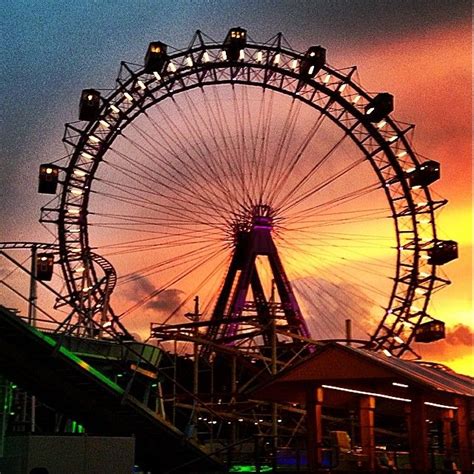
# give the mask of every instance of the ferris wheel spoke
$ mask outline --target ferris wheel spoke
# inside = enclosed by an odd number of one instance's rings
[[[219,250],[210,255],[211,256],[207,255],[203,258],[199,259],[198,262],[193,265],[189,268],[180,273],[175,277],[171,279],[164,285],[151,293],[146,297],[142,299],[138,302],[128,308],[117,317],[122,318],[142,307],[149,301],[156,297],[163,292],[182,280],[184,278],[192,274],[201,267],[202,264],[207,261],[218,256],[224,250],[219,248]]]
[[[227,179],[223,173],[229,168],[229,165],[232,161],[231,157],[226,153],[226,148],[217,142],[215,130],[212,129],[212,122],[209,116],[207,121],[197,108],[196,104],[186,95],[184,95],[187,107],[191,111],[192,117],[192,121],[199,130],[199,134],[205,146],[207,157],[210,161],[210,167],[212,168],[216,184],[221,187],[225,191],[224,195],[231,210],[235,212],[235,205],[238,197],[238,193],[233,179]],[[212,151],[207,145],[208,140],[214,144],[215,152]],[[200,126],[204,127],[204,130],[200,130]],[[180,109],[184,116],[184,112],[181,107]]]
[[[301,142],[292,153],[291,159],[288,159],[289,152],[293,134],[297,123],[297,116],[295,117],[293,122],[289,128],[291,131],[290,139],[288,139],[284,149],[283,158],[280,162],[278,168],[276,166],[273,175],[270,188],[271,190],[270,199],[275,202],[283,187],[284,189],[294,170],[303,157],[306,150],[316,136],[324,122],[325,115],[321,114],[303,138]]]
[[[293,207],[295,201],[298,202],[297,193],[301,191],[306,183],[308,183],[315,173],[322,168],[335,153],[344,142],[349,135],[346,132],[320,159],[316,161],[312,168],[307,172],[305,176],[298,181],[284,196],[279,202],[287,204],[281,205],[282,209],[287,209]],[[288,171],[284,181],[286,182],[296,166],[297,161]],[[298,159],[302,157],[302,153],[298,153]],[[282,189],[281,184],[278,189]]]
[[[214,202],[225,202],[225,193],[218,188],[211,186],[214,182],[211,175],[206,173],[206,169],[194,165],[200,161],[194,159],[188,150],[181,145],[176,141],[170,143],[169,134],[164,132],[164,128],[158,126],[149,114],[145,113],[145,116],[152,125],[162,140],[158,140],[134,123],[134,129],[152,145],[153,152],[151,152],[134,140],[124,134],[122,135],[128,140],[140,151],[157,164],[162,165],[164,170],[179,182],[179,186],[185,189],[188,189],[199,198],[209,203]],[[175,165],[161,153],[157,147],[164,147],[163,142],[167,145],[166,150],[169,155],[179,163]],[[183,155],[189,159],[186,162],[181,155],[175,151],[176,147],[182,151]]]
[[[378,182],[352,191],[342,195],[303,209],[302,209],[290,214],[293,222],[306,216],[311,216],[313,212],[322,210],[325,211],[342,206],[361,198],[380,189],[382,187]]]
[[[144,174],[135,172],[119,165],[105,162],[110,166],[118,171],[120,174],[133,180],[138,178],[143,182],[150,182],[155,185],[161,186],[169,192],[174,193],[173,196],[178,195],[178,199],[185,202],[196,202],[195,205],[202,206],[207,206],[209,209],[209,201],[202,198],[194,193],[191,193],[186,187],[175,181],[167,180],[161,174],[159,179],[153,178],[154,170],[150,169],[143,170]],[[212,202],[212,208],[216,213],[218,208],[218,203]],[[178,186],[179,192],[177,192],[177,188],[172,186],[173,183]],[[226,209],[221,206],[221,210],[223,211]],[[186,196],[188,200],[181,199]],[[125,160],[131,163],[134,161]],[[172,199],[170,195],[168,199]]]
[[[209,283],[214,281],[216,275],[222,274],[225,268],[229,263],[230,259],[228,255],[225,255],[215,266],[215,268],[209,273],[205,275],[189,293],[187,297],[175,308],[170,313],[170,314],[161,324],[165,324],[178,314],[178,312],[188,304],[195,295],[199,295],[201,290]],[[208,294],[208,297],[203,299],[208,302],[202,310],[202,313],[205,317],[209,311],[209,307],[214,303],[215,298]],[[214,293],[214,288],[210,287],[209,292]]]

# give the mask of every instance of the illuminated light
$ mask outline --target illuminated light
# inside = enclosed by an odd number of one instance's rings
[[[73,173],[76,176],[80,177],[84,177],[86,174],[86,172],[82,170],[76,169],[75,169]]]
[[[293,59],[291,63],[291,66],[290,66],[292,70],[295,70],[297,67],[298,63],[297,59]]]
[[[94,159],[92,158],[94,157],[90,154],[86,152],[82,152],[81,155],[84,158],[88,160]]]
[[[394,135],[388,139],[388,142],[393,142],[398,139],[398,135]]]
[[[421,288],[416,288],[415,291],[415,293],[423,295],[428,293],[429,292],[425,289]]]
[[[378,129],[381,129],[388,123],[384,120],[381,121],[376,125]]]
[[[370,107],[367,111],[366,114],[368,115],[372,113],[375,109],[374,107]]]
[[[69,208],[67,211],[68,214],[71,215],[78,215],[80,213],[80,209],[76,208]]]
[[[100,140],[97,136],[93,135],[90,135],[89,137],[89,141],[94,142],[92,143],[96,143],[100,142]]]
[[[410,187],[412,188],[410,189],[419,189],[423,186],[419,185],[415,185]]]
[[[351,389],[342,387],[327,385],[322,384],[322,387],[328,389],[336,390],[351,393],[363,395],[375,396],[376,397],[389,399],[398,401],[407,402],[411,402],[411,399],[404,398],[392,396],[390,395],[372,392],[368,392],[364,391]]]
[[[280,60],[280,53],[277,53],[274,58],[274,61],[272,61],[276,64],[279,64]]]
[[[315,56],[315,52],[313,50],[310,54],[310,57],[314,57]]]
[[[425,405],[439,408],[456,410],[459,408],[455,406],[453,406],[445,405],[437,403],[431,402],[424,402]]]
[[[388,357],[392,357],[392,355],[390,351],[386,349],[383,349],[383,353]]]
[[[412,168],[409,168],[405,171],[408,173],[410,173],[416,170],[416,168],[414,167],[410,167]]]
[[[72,194],[77,195],[82,195],[83,192],[82,189],[76,188],[72,188],[69,190]]]
[[[263,55],[262,51],[258,51],[257,54],[257,62],[260,63],[262,62]]]
[[[420,258],[426,260],[430,259],[430,256],[428,255],[420,255]]]
[[[418,207],[422,207],[427,205],[429,203],[425,202],[419,202],[421,203],[417,203],[416,206]]]
[[[176,72],[176,67],[174,63],[172,62],[170,62],[168,66],[168,71],[173,73]]]
[[[315,68],[313,64],[308,71],[308,74],[311,75],[313,74]]]
[[[107,129],[110,128],[110,124],[104,120],[100,120],[99,122],[102,127]]]
[[[228,421],[227,424],[230,425],[231,423],[231,421]]]
[[[112,112],[117,114],[120,113],[120,109],[119,108],[112,104],[110,105],[110,109]]]
[[[78,273],[82,273],[86,270],[85,269],[84,267],[79,267],[73,270],[75,271],[73,272]]]
[[[392,385],[395,386],[404,388],[408,388],[409,386],[407,384],[396,382],[392,382]]]
[[[328,84],[331,78],[331,74],[326,74],[326,75],[323,80],[324,83],[327,84]]]
[[[89,292],[92,288],[93,287],[87,286],[82,288],[82,292],[85,293]]]
[[[72,233],[79,233],[80,231],[80,229],[67,229],[67,232]]]
[[[260,424],[261,423],[263,422],[263,419],[260,419],[258,420]]]
[[[140,89],[145,90],[146,90],[147,87],[146,86],[143,81],[139,80],[138,79],[137,84],[140,88]]]
[[[53,170],[51,169],[53,168],[47,168],[46,171],[47,174],[51,174]]]
[[[239,422],[243,422],[244,421],[243,418],[239,418],[238,421]]]
[[[254,422],[254,425],[258,425],[258,422]]]
[[[127,101],[131,102],[133,101],[133,97],[127,92],[125,92],[123,93],[124,97],[128,100]]]
[[[239,55],[239,60],[244,60],[245,58],[245,53],[243,49],[241,49]]]
[[[421,219],[417,222],[420,224],[427,224],[431,223],[431,220],[427,219]]]
[[[225,60],[223,61],[227,60],[227,54],[225,50],[222,50],[221,52],[221,56],[222,60]]]
[[[408,154],[407,153],[406,151],[403,151],[399,153],[398,152],[397,157],[398,157],[400,158]]]
[[[75,253],[79,253],[81,252],[81,248],[69,248],[69,251]]]
[[[190,67],[192,67],[194,63],[193,64],[193,60],[191,56],[188,56],[186,59],[186,64]]]
[[[357,104],[361,98],[361,96],[360,95],[356,95],[353,99],[352,102],[353,104]]]
[[[160,74],[156,71],[153,72],[153,73],[157,81],[160,81],[161,79],[161,78]]]
[[[282,422],[282,419],[278,419],[277,422],[280,423]]]
[[[347,85],[346,83],[345,83],[341,85],[339,89],[340,91],[341,92],[342,92],[346,89]]]
[[[217,424],[217,422],[218,421],[214,420],[213,419],[212,424]]]
[[[395,335],[394,340],[397,342],[401,344],[405,343],[404,342],[403,339],[398,336],[396,336]]]
[[[422,277],[427,277],[431,276],[431,274],[426,272],[419,272],[419,276]]]
[[[206,50],[203,54],[202,58],[203,62],[209,62],[210,58],[209,59],[209,55],[207,51]]]

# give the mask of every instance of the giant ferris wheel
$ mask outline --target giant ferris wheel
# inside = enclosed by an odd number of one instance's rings
[[[264,319],[269,302],[278,302],[282,319],[291,334],[321,339],[340,336],[345,318],[351,318],[360,335],[370,334],[370,347],[395,356],[408,355],[414,340],[429,342],[444,337],[444,325],[430,316],[428,307],[431,294],[448,283],[438,267],[457,257],[456,242],[438,239],[434,212],[447,202],[433,197],[429,186],[440,177],[439,164],[416,155],[411,142],[413,126],[392,119],[393,97],[387,93],[369,93],[358,83],[356,67],[337,69],[328,64],[324,47],[314,45],[302,53],[292,49],[280,33],[266,43],[253,42],[242,28],[232,28],[223,42],[217,42],[198,31],[186,49],[175,50],[161,42],[150,43],[143,65],[122,62],[115,89],[109,91],[83,90],[80,103],[80,121],[67,124],[64,136],[68,157],[40,167],[40,189],[56,197],[42,209],[42,222],[54,222],[68,299],[76,309],[76,317],[83,328],[116,326],[150,318],[165,323],[178,321],[199,294],[201,319],[220,322],[208,329],[208,337],[232,342],[246,314],[253,313]]]

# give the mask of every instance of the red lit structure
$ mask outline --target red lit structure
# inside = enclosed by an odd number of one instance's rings
[[[370,351],[329,343],[299,363],[282,372],[252,393],[251,397],[269,401],[305,404],[307,412],[307,441],[310,472],[318,472],[323,463],[324,448],[322,443],[325,432],[323,413],[325,408],[343,407],[355,410],[358,415],[360,453],[346,453],[347,469],[362,472],[376,472],[381,466],[381,453],[376,451],[376,415],[399,416],[406,425],[409,449],[405,456],[404,472],[435,472],[434,462],[455,464],[462,473],[471,472],[472,454],[470,426],[472,422],[471,407],[473,395],[473,378],[445,371],[439,368],[399,359]],[[443,440],[442,447],[436,455],[429,456],[429,422],[442,426]],[[452,442],[456,438],[456,447]]]

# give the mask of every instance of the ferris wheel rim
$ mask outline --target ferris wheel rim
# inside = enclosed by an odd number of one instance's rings
[[[231,79],[206,83],[202,82],[187,87],[177,90],[170,90],[168,94],[155,98],[144,107],[134,103],[135,111],[129,116],[130,108],[119,113],[122,118],[114,127],[114,131],[119,132],[101,143],[105,144],[93,159],[94,167],[89,174],[92,182],[101,160],[114,140],[127,125],[131,123],[147,109],[172,96],[195,88],[227,84],[265,87],[284,94],[290,95],[312,106],[330,118],[336,125],[345,130],[334,117],[296,93],[283,91],[283,79],[279,88],[270,84],[252,83],[231,78]],[[71,291],[76,291],[69,278],[72,272],[68,265],[70,255],[66,238],[66,215],[68,184],[81,152],[84,148],[87,138],[98,129],[100,119],[91,122],[81,131],[82,137],[76,145],[66,172],[66,178],[61,197],[60,216],[58,226],[64,273]],[[235,69],[256,68],[296,80],[303,80],[296,73],[269,63],[253,63],[246,61],[237,63],[227,62],[213,63],[212,61],[198,64],[188,70],[177,69],[167,83],[163,81],[158,88],[184,80],[185,76],[195,75],[200,72],[223,69],[230,70]],[[383,329],[383,323],[389,313],[396,295],[396,290],[400,273],[401,252],[402,248],[398,224],[398,218],[389,188],[382,175],[376,173],[384,188],[385,194],[389,204],[395,224],[397,243],[397,268],[394,287],[384,317],[372,339],[377,341],[377,333]],[[409,187],[401,176],[410,216],[413,222],[414,244],[413,253],[415,260],[413,267],[417,268],[421,248],[418,243],[416,219],[417,213]],[[84,212],[80,224],[81,246],[81,255],[85,256],[91,249],[88,239],[87,224],[87,212],[89,193],[85,188],[84,199],[81,208]],[[376,127],[368,122],[364,124],[359,113],[359,122],[368,130],[371,137],[375,136],[381,147],[389,151],[389,159],[393,160],[392,167],[400,166],[390,145]],[[325,64],[322,69],[328,74],[333,75],[367,100],[371,99],[370,95],[351,79],[351,75],[345,76],[339,71]],[[129,69],[130,75],[129,80],[121,83],[105,100],[104,110],[133,83],[140,77],[150,75],[142,70],[136,73]],[[414,164],[418,164],[418,159],[407,139],[404,132],[389,116],[386,120]],[[254,43],[246,45],[246,49],[264,50],[269,54],[285,54],[294,59],[301,60],[302,54],[276,46]],[[177,61],[197,52],[221,50],[223,46],[213,44],[207,45],[203,43],[199,48],[189,49],[170,55],[170,60]],[[427,212],[429,213],[433,238],[436,239],[436,231],[434,215],[434,205],[426,186],[423,190],[427,198]],[[347,109],[348,101],[343,102],[343,95],[327,88],[328,96],[332,95],[334,100]],[[351,139],[359,147],[374,169],[377,169],[371,158],[354,136],[350,135]],[[434,277],[430,283],[421,311],[426,312],[434,280]],[[321,83],[311,79],[302,82],[319,91],[325,89]],[[94,267],[90,266],[93,276],[97,280]],[[411,294],[417,287],[412,280]],[[357,113],[358,109],[354,106],[352,111]],[[413,298],[405,298],[411,302]],[[432,266],[433,277],[435,271]]]

